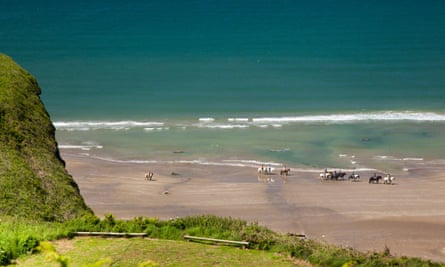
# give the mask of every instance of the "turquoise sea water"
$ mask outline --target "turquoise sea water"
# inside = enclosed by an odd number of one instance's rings
[[[219,164],[255,166],[265,162],[309,169],[319,169],[327,167],[356,168],[402,169],[408,164],[423,164],[445,160],[442,146],[445,142],[445,4],[441,1],[209,1],[107,1],[103,3],[86,1],[0,1],[0,52],[10,55],[37,78],[43,90],[42,98],[57,128],[57,138],[62,149],[70,148],[79,153],[120,161],[184,161],[202,164]]]

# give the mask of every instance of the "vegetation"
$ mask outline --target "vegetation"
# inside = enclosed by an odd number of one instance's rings
[[[59,154],[55,137],[55,129],[39,97],[41,91],[34,77],[19,66],[10,58],[0,53],[0,214],[52,221],[61,221],[91,212],[82,199],[77,185],[65,169],[64,163]]]
[[[228,266],[293,266],[292,259],[283,255],[265,251],[240,249],[239,248],[220,246],[211,246],[190,242],[156,239],[149,240],[140,238],[132,238],[128,239],[116,238],[111,239],[88,237],[90,238],[78,238],[70,241],[64,240],[53,243],[58,254],[54,254],[54,250],[49,249],[45,253],[20,259],[18,266],[62,266],[55,264],[61,261],[67,262],[67,266],[90,266],[99,263],[105,263],[105,266],[127,266],[131,267],[140,266],[213,266],[217,265]],[[52,260],[55,265],[49,265],[48,259]],[[47,248],[48,244],[44,243]]]
[[[304,264],[309,263],[315,266],[445,266],[444,264],[416,258],[398,257],[391,256],[389,249],[379,253],[364,253],[348,248],[342,248],[309,240],[302,240],[296,237],[276,233],[255,223],[249,223],[245,221],[231,218],[222,218],[210,215],[188,217],[165,221],[154,218],[146,218],[138,217],[131,220],[118,220],[111,215],[107,215],[103,220],[93,215],[89,215],[60,223],[41,223],[15,218],[3,218],[0,227],[0,264],[7,264],[13,259],[27,253],[35,252],[38,244],[44,240],[54,240],[64,238],[73,238],[73,232],[79,231],[128,232],[145,232],[152,238],[166,240],[182,240],[182,235],[192,235],[249,242],[249,249],[272,253],[266,255],[280,255],[280,261],[287,257]],[[88,238],[89,241],[78,241],[86,239],[82,238],[74,240],[75,244],[85,242],[78,251],[74,250],[65,255],[77,262],[105,260],[111,257],[111,261],[119,260],[112,257],[108,250],[122,250],[125,244],[144,247],[160,245],[147,252],[150,260],[164,264],[163,259],[172,260],[167,251],[160,255],[156,254],[161,250],[166,249],[173,243],[163,241],[151,242],[145,239],[128,241],[121,239]],[[86,250],[84,246],[90,246],[94,248],[90,259],[78,259],[80,251]],[[131,250],[119,252],[120,257],[133,257],[135,253],[145,253],[143,249],[135,251]],[[181,256],[183,262],[198,260],[201,256],[186,253]],[[201,250],[196,248],[193,242],[183,242],[186,244],[174,244],[185,250],[192,249]],[[231,249],[225,256],[226,249],[218,248],[219,253],[225,254],[217,257],[230,258]],[[140,255],[139,260],[146,260],[145,255]],[[194,264],[199,267],[199,261]]]

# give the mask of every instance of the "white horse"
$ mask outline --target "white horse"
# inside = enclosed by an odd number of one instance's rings
[[[393,184],[395,179],[396,179],[395,177],[388,175],[383,178],[383,183],[386,184]]]
[[[259,167],[257,171],[259,175],[260,174],[272,174],[274,170],[274,168],[269,167],[265,167],[261,166],[263,167]]]
[[[324,172],[320,173],[320,179],[323,180],[327,180],[332,178],[332,173],[330,172]]]
[[[361,181],[360,180],[360,176],[359,174],[355,174],[354,172],[349,176],[349,180],[351,180],[355,182]]]

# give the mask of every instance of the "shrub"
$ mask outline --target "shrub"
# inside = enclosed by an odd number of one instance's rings
[[[144,232],[147,233],[148,236],[152,238],[156,238],[160,236],[160,232],[159,228],[152,224],[151,225],[147,225],[146,228]]]
[[[159,232],[159,238],[165,239],[178,240],[182,238],[182,234],[181,230],[176,228],[173,226],[168,225],[163,227],[162,227]]]

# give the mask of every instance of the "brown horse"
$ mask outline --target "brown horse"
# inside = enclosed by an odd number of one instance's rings
[[[154,173],[149,170],[145,173],[145,180],[147,180],[151,181],[154,174]]]
[[[286,169],[282,169],[280,172],[280,174],[281,176],[285,174],[287,177],[289,175],[290,169],[291,168],[284,168]]]

